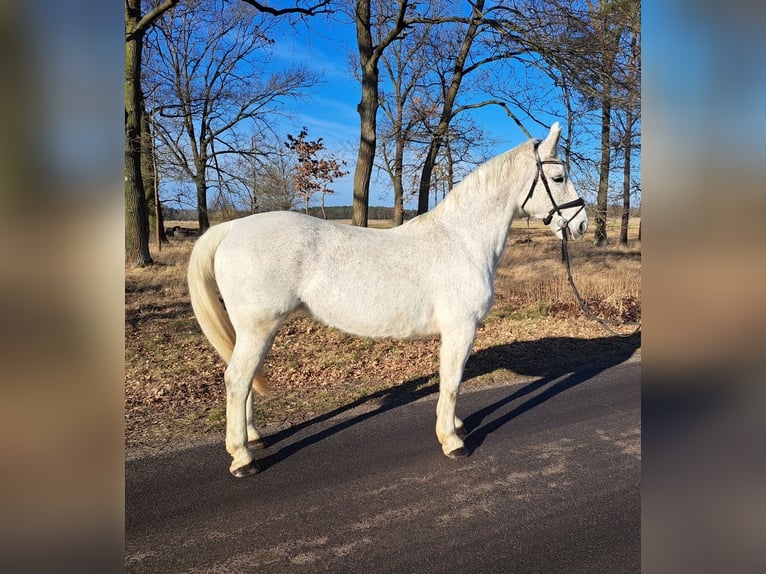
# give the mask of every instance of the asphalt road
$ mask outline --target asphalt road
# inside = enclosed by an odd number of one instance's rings
[[[126,463],[126,571],[131,572],[265,572],[558,573],[640,572],[640,361],[601,367],[581,367],[573,372],[544,376],[530,382],[461,394],[457,407],[470,433],[466,443],[471,456],[455,462],[443,456],[434,434],[435,393],[408,404],[353,410],[278,433],[258,456],[265,471],[244,480],[228,475],[229,458],[222,443]]]

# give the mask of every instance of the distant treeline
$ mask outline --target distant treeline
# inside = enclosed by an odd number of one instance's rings
[[[607,207],[607,217],[612,218],[621,218],[623,210],[623,206],[619,205],[609,204]],[[638,207],[630,207],[629,214],[631,218],[640,218],[641,214],[641,210],[640,206]],[[591,213],[589,210],[589,214]]]
[[[352,219],[352,206],[333,206],[331,207],[325,207],[325,211],[327,219],[342,219]],[[392,207],[376,206],[369,206],[368,211],[368,219],[373,220],[392,220],[394,216]],[[309,214],[316,217],[324,218],[321,207],[309,207]],[[417,210],[404,210],[404,220],[414,218],[417,214]]]
[[[197,213],[196,209],[179,209],[168,207],[163,205],[163,216],[165,220],[184,221],[197,221]],[[337,220],[352,219],[352,206],[331,206],[325,207],[325,211],[327,219]],[[368,219],[373,220],[386,220],[393,219],[393,207],[371,206],[368,209]],[[232,210],[225,213],[217,213],[213,214],[215,219],[232,219],[246,216],[252,213],[243,210],[239,211]],[[321,207],[309,207],[309,215],[320,218],[324,218]],[[405,210],[404,215],[405,220],[413,218],[417,215],[416,210]],[[303,213],[303,210],[294,210]],[[221,215],[220,218],[214,216]]]
[[[181,209],[171,208],[163,205],[163,215],[165,220],[184,221],[197,221],[197,211],[193,209]],[[352,220],[352,206],[332,206],[324,208],[328,220]],[[373,220],[393,220],[393,207],[369,206],[368,219]],[[215,220],[224,220],[233,219],[250,215],[250,212],[243,210],[228,210],[224,212],[210,212]],[[611,218],[620,218],[622,213],[622,205],[607,205],[607,216]],[[324,218],[321,207],[309,207],[309,214],[315,217]],[[413,219],[417,214],[416,210],[409,210],[404,211],[404,220]],[[640,217],[641,212],[640,207],[630,207],[630,217]],[[304,210],[294,210],[302,212]]]

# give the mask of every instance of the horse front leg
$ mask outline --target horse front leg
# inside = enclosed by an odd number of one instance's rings
[[[247,439],[250,447],[259,448],[263,448],[265,444],[261,435],[254,423],[253,402],[254,393],[251,385],[246,401],[246,425]],[[256,374],[257,378],[261,374]]]
[[[462,438],[466,434],[461,420],[455,417],[455,409],[464,367],[474,341],[476,329],[474,323],[456,328],[444,330],[441,337],[440,360],[440,391],[437,406],[437,414],[436,433],[445,455],[451,458],[459,458],[467,456],[468,452],[465,448]]]

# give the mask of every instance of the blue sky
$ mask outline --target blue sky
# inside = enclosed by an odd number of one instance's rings
[[[320,84],[311,90],[304,100],[288,104],[288,109],[293,118],[284,123],[297,131],[304,125],[308,127],[310,138],[323,137],[326,143],[334,146],[347,144],[359,136],[358,121],[356,105],[359,100],[359,85],[353,77],[348,55],[354,47],[353,27],[347,25],[334,27],[334,38],[330,39],[315,30],[322,21],[318,17],[311,21],[312,30],[308,30],[303,26],[281,27],[289,33],[277,39],[274,48],[275,66],[299,65],[307,67],[321,78]]]
[[[321,78],[321,83],[310,91],[306,97],[296,102],[288,102],[286,107],[290,117],[277,119],[283,136],[288,133],[296,135],[304,125],[308,128],[308,139],[323,138],[327,151],[346,161],[349,174],[331,185],[336,194],[326,196],[327,205],[350,205],[352,201],[352,184],[355,150],[359,136],[359,121],[355,106],[359,100],[359,85],[354,79],[347,55],[354,46],[353,28],[349,25],[335,25],[332,40],[326,36],[327,30],[318,31],[321,18],[313,18],[311,22],[311,31],[301,24],[293,27],[281,26],[284,36],[275,38],[274,53],[274,63],[275,67],[306,66]]]
[[[329,23],[321,18],[312,18],[309,29],[301,25],[293,27],[284,26],[285,36],[277,39],[274,47],[275,67],[295,64],[307,66],[322,78],[322,83],[311,91],[306,99],[286,105],[291,117],[279,120],[284,132],[296,134],[305,125],[308,129],[310,140],[322,137],[328,151],[345,160],[350,174],[330,186],[337,192],[326,200],[328,205],[350,205],[352,201],[352,181],[360,133],[359,117],[356,111],[361,92],[359,81],[355,78],[349,56],[357,51],[354,25],[350,23]],[[505,151],[528,139],[500,108],[492,106],[471,112],[471,116],[492,139],[498,142],[493,156]],[[393,205],[393,197],[387,175],[374,172],[370,193],[370,205]],[[540,131],[535,137],[544,137],[547,133]],[[405,206],[415,208],[415,200]]]

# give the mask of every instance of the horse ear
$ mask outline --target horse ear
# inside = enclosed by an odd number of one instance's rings
[[[541,155],[551,157],[556,154],[557,147],[561,132],[560,123],[556,122],[551,127],[548,136],[541,142],[540,147]]]

